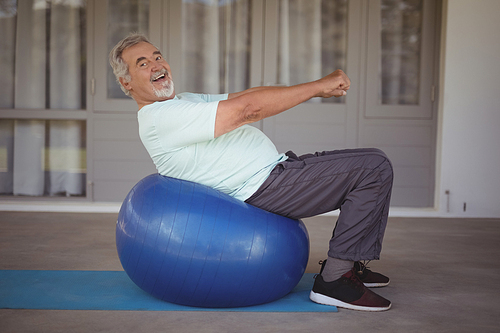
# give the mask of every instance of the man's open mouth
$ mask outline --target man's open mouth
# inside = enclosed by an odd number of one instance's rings
[[[155,82],[160,81],[166,78],[166,73],[164,72],[157,72],[153,74],[151,78],[151,82]]]
[[[151,75],[151,82],[162,82],[162,81],[167,79],[168,77],[168,71],[164,68],[160,70],[155,72]]]

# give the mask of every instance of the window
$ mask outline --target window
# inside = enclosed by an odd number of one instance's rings
[[[73,113],[86,108],[85,79],[86,68],[85,29],[86,2],[82,0],[54,1],[39,0],[23,1],[1,0],[0,5],[0,32],[2,36],[0,51],[2,59],[0,63],[2,75],[0,83],[6,93],[0,96],[0,126],[2,134],[0,138],[0,193],[19,195],[72,195],[81,196],[85,195],[85,122]]]
[[[369,25],[367,47],[367,84],[366,116],[372,118],[427,119],[432,118],[433,72],[435,64],[434,51],[436,38],[435,27],[436,2],[428,0],[374,0],[369,2]]]
[[[415,105],[419,103],[420,68],[422,29],[422,0],[383,0],[381,6],[381,54],[380,99],[382,104],[398,104]]]
[[[337,69],[342,69],[346,72],[347,50],[347,13],[348,5],[347,0],[280,0],[279,4],[278,49],[278,72],[277,83],[287,85],[292,85],[315,80],[327,75]],[[325,103],[345,103],[345,97],[335,99],[324,99],[316,100]]]
[[[251,7],[252,1],[248,0],[224,1],[212,1],[192,0],[182,2],[182,45],[183,59],[182,74],[185,84],[184,90],[193,92],[206,93],[228,93],[241,91],[250,87],[250,71],[251,33]]]

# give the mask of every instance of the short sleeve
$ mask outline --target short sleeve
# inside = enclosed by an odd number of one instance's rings
[[[228,99],[228,94],[211,94],[213,95],[208,95],[207,101],[210,102],[226,100]]]
[[[208,102],[212,102],[226,100],[228,99],[228,94],[198,94],[186,92],[177,95],[178,98],[182,100],[199,101]]]
[[[184,147],[189,145],[214,139],[215,120],[218,106],[218,101],[212,102],[202,102],[198,103],[194,102],[179,100],[173,100],[163,103],[156,111],[154,117],[154,126],[161,144],[166,151],[172,150]]]

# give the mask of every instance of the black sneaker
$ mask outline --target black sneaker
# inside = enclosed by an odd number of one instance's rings
[[[388,277],[382,274],[374,272],[367,268],[366,265],[359,261],[354,262],[354,267],[356,274],[364,284],[365,286],[370,288],[375,287],[383,287],[388,285],[390,281]],[[325,266],[327,259],[318,262],[321,266],[320,273],[321,274]]]
[[[314,302],[322,304],[337,306],[337,307],[362,311],[382,311],[389,310],[391,306],[391,302],[375,293],[369,289],[360,281],[354,269],[354,268],[337,280],[330,282],[324,282],[322,275],[317,275],[309,298]]]
[[[383,287],[388,285],[390,281],[388,277],[378,273],[372,271],[365,266],[365,264],[357,260],[354,264],[354,269],[357,275],[366,287]]]

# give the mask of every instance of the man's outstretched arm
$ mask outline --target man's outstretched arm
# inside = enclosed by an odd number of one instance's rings
[[[281,113],[314,97],[321,97],[325,98],[334,97],[339,97],[345,95],[350,86],[350,80],[342,70],[338,70],[321,79],[307,83],[286,87],[259,87],[246,90],[240,93],[230,94],[227,100],[219,102],[216,119],[215,128],[215,137],[225,134],[245,124],[251,123]]]
[[[240,92],[230,93],[228,95],[228,99],[231,99],[242,96],[242,95],[247,94],[253,92],[265,90],[269,90],[278,89],[284,86],[257,86],[259,87],[255,87],[244,90]]]

